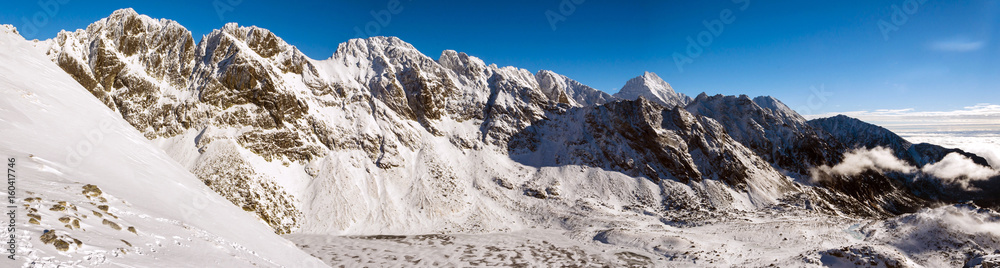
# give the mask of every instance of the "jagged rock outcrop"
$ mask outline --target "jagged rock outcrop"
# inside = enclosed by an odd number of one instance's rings
[[[746,194],[754,204],[774,203],[777,198],[794,189],[792,182],[775,170],[765,161],[727,135],[722,126],[710,118],[694,115],[679,107],[667,108],[641,97],[634,101],[621,101],[599,106],[576,108],[557,114],[552,114],[545,120],[537,122],[520,133],[509,145],[512,158],[527,165],[545,166],[583,165],[621,172],[633,176],[644,177],[658,183],[662,180],[671,180],[694,186],[705,204],[726,204],[737,198],[721,188],[727,188]],[[719,189],[710,186],[725,185]]]
[[[313,60],[266,29],[228,24],[195,42],[190,32],[173,21],[153,19],[126,8],[79,31],[60,33],[57,38],[37,43],[69,75],[221,195],[261,219],[279,233],[306,232],[352,234],[455,231],[474,232],[505,230],[523,224],[564,224],[562,219],[586,216],[597,207],[629,210],[671,218],[670,208],[697,211],[752,210],[803,196],[826,210],[868,215],[897,211],[876,192],[851,192],[859,186],[811,185],[802,181],[812,166],[837,163],[849,143],[806,123],[803,118],[773,98],[701,96],[694,100],[676,92],[653,72],[630,80],[614,97],[553,72],[500,67],[464,53],[446,49],[436,61],[395,36],[348,40],[325,60]],[[895,193],[904,190],[886,178],[884,190]],[[879,172],[868,177],[888,178]]]
[[[174,105],[160,102],[161,98],[175,98],[184,93],[171,90],[185,87],[194,67],[196,48],[190,32],[173,20],[156,20],[139,15],[130,9],[117,10],[108,17],[92,24],[85,29],[72,32],[62,31],[54,39],[46,41],[47,54],[63,69],[112,109],[120,112],[124,118],[139,129],[148,131],[154,129],[156,134],[146,133],[150,138],[162,135],[176,135],[183,127],[178,124],[185,121],[183,112],[178,113]]]
[[[989,181],[981,183],[988,189],[984,191],[963,189],[942,183],[928,174],[917,172],[906,174],[895,172],[877,172],[868,171],[856,176],[833,175],[834,179],[822,179],[820,185],[849,195],[866,204],[878,204],[870,207],[880,208],[885,212],[896,214],[913,211],[941,202],[948,203],[974,200],[984,206],[995,206],[997,202],[994,195],[997,183]],[[952,149],[930,144],[913,144],[885,128],[843,115],[833,117],[810,120],[808,125],[827,134],[831,143],[840,143],[851,149],[872,149],[878,147],[891,149],[895,157],[917,168],[942,161],[948,154],[956,153],[970,159],[974,164],[990,168],[986,159],[958,149]]]
[[[815,168],[822,166],[834,166],[842,162],[845,154],[856,148],[872,149],[878,147],[890,148],[898,158],[918,167],[939,161],[950,152],[956,152],[973,157],[978,164],[985,165],[985,159],[954,149],[946,149],[939,146],[926,144],[914,146],[889,130],[844,116],[807,121],[775,98],[764,96],[752,99],[744,95],[730,96],[701,94],[685,108],[692,113],[715,119],[724,126],[727,133],[780,170],[807,183],[823,186],[816,193],[840,211],[855,215],[874,216],[907,213],[940,201],[949,202],[958,200],[943,192],[941,185],[930,183],[918,173],[907,174],[869,170],[856,174],[827,174]]]
[[[832,139],[845,145],[849,148],[864,148],[871,149],[879,146],[892,149],[898,158],[908,162],[912,165],[921,166],[939,161],[948,154],[954,152],[970,158],[977,164],[989,168],[989,163],[985,158],[957,149],[950,149],[935,145],[923,143],[915,145],[896,134],[885,128],[843,115],[833,117],[816,119],[808,121],[808,125],[831,134]]]
[[[654,73],[646,71],[643,75],[629,80],[613,97],[628,100],[633,100],[642,97],[668,107],[677,106],[683,107],[693,100],[688,96],[675,92],[671,86]]]
[[[173,155],[220,194],[255,214],[281,234],[294,231],[302,221],[301,191],[285,191],[290,182],[279,177],[286,173],[261,168],[259,161],[282,163],[286,167],[305,165],[334,151],[360,151],[376,168],[388,170],[407,165],[405,153],[421,150],[423,135],[444,136],[457,147],[481,150],[492,144],[500,152],[514,133],[543,118],[545,111],[558,108],[558,99],[551,99],[542,91],[535,76],[526,70],[485,64],[479,59],[447,50],[437,62],[396,37],[376,37],[346,41],[329,59],[316,62],[266,29],[229,24],[204,36],[197,44],[188,31],[174,21],[153,19],[124,8],[82,30],[60,33],[57,38],[36,44],[67,72],[150,139],[159,139],[170,148],[194,147]],[[479,126],[475,131],[445,131],[440,128],[469,123]]]
[[[540,87],[550,100],[556,100],[556,102],[569,104],[573,106],[591,106],[604,104],[618,99],[608,94],[580,83],[567,77],[548,70],[540,70],[535,75]]]
[[[826,139],[823,132],[818,132],[806,123],[805,119],[779,101],[771,97],[759,97],[752,99],[745,95],[735,96],[725,96],[721,95],[709,96],[703,93],[684,108],[691,113],[712,118],[724,126],[729,135],[778,168],[802,176],[808,176],[810,167],[838,163],[844,151],[840,144]]]

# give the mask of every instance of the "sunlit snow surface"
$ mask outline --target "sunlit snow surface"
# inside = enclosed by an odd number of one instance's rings
[[[19,258],[22,267],[82,266],[87,267],[308,267],[315,264],[306,252],[332,266],[363,267],[435,266],[454,267],[498,266],[661,267],[801,266],[958,267],[995,261],[1000,253],[1000,214],[963,205],[946,206],[883,220],[864,220],[820,214],[792,197],[786,204],[699,215],[660,215],[627,208],[651,183],[612,172],[576,166],[549,167],[533,170],[508,161],[491,176],[504,173],[524,182],[520,176],[553,173],[539,178],[561,178],[561,197],[543,200],[524,199],[521,193],[510,189],[486,193],[520,198],[518,202],[486,202],[469,194],[439,208],[472,207],[455,213],[476,216],[465,227],[483,232],[417,233],[438,228],[439,219],[399,220],[411,210],[363,218],[348,231],[356,233],[385,233],[381,235],[334,236],[302,234],[286,235],[284,241],[259,222],[208,189],[174,160],[152,143],[113,114],[46,58],[6,35],[0,37],[0,72],[0,135],[0,152],[18,157],[18,172],[22,172],[18,234]],[[382,203],[358,205],[360,198],[346,199],[342,202],[332,202],[366,217],[370,208],[387,207]],[[67,242],[65,252],[42,240],[42,230],[55,230],[55,237]],[[420,157],[469,158],[464,153],[441,150]],[[521,210],[538,219],[525,220],[498,212]],[[81,163],[65,157],[75,149],[88,152]],[[396,229],[381,228],[379,223],[414,232],[404,236],[387,235]],[[87,184],[98,185],[104,192],[91,196],[84,191]],[[485,179],[457,189],[471,189],[492,183]],[[338,168],[335,154],[327,171],[353,170]],[[477,159],[496,160],[498,155],[484,153]],[[39,224],[27,223],[29,212],[37,216]],[[337,193],[318,192],[314,197],[327,198]],[[472,163],[485,168],[498,161]],[[110,117],[109,131],[99,125]],[[288,188],[300,187],[297,181],[287,181]],[[92,136],[90,129],[98,131],[101,137]],[[304,230],[324,230],[321,225]]]
[[[610,226],[588,226],[586,222],[566,222],[567,229],[525,229],[504,233],[353,236],[299,235],[284,236],[306,251],[333,266],[359,267],[416,266],[457,266],[462,267],[495,266],[545,267],[562,266],[597,267],[763,267],[772,265],[782,267],[980,267],[1000,262],[1000,213],[967,205],[944,206],[886,219],[860,219],[832,216],[815,212],[805,204],[776,206],[752,211],[690,218],[674,221],[663,218],[636,216],[624,217]],[[1000,160],[1000,132],[964,132],[900,132],[901,136],[914,143],[924,142],[969,151],[988,159],[995,169]],[[594,170],[591,175],[605,172]]]
[[[957,148],[978,155],[987,159],[993,168],[1000,169],[1000,130],[995,130],[991,131],[943,131],[921,132],[896,132],[902,137],[913,143],[928,143],[950,148]]]

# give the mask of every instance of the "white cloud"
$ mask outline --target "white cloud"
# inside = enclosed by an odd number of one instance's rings
[[[810,115],[815,118],[834,116],[838,114],[842,114],[850,116],[896,116],[919,117],[941,117],[948,116],[952,117],[959,116],[1000,116],[1000,105],[985,103],[982,103],[971,106],[967,106],[960,110],[946,111],[934,111],[916,112],[914,108],[898,109],[880,109],[872,111],[856,111],[837,113],[833,113],[817,115]]]
[[[988,167],[981,166],[975,163],[970,159],[957,153],[950,153],[937,163],[925,165],[921,170],[925,173],[933,176],[948,184],[956,185],[967,191],[979,190],[969,184],[973,181],[982,181],[990,179],[992,177],[1000,175],[1000,172]]]
[[[814,183],[830,177],[828,176],[835,175],[854,176],[868,170],[873,170],[881,172],[893,171],[907,173],[915,172],[916,168],[895,157],[892,150],[884,147],[877,147],[870,150],[861,148],[845,153],[841,163],[832,167],[825,165],[813,169],[811,173]]]
[[[975,51],[980,49],[984,47],[985,43],[984,41],[957,40],[956,40],[951,40],[947,41],[940,41],[930,44],[930,48],[936,50],[940,51],[955,52],[964,52]]]

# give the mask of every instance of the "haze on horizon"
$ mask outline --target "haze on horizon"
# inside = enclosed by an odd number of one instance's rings
[[[477,56],[487,62],[532,70],[549,69],[609,93],[615,93],[629,79],[648,71],[655,72],[680,92],[693,96],[701,93],[733,95],[772,95],[809,118],[845,114],[898,130],[915,127],[988,130],[999,130],[1000,69],[993,63],[1000,59],[1000,50],[993,39],[1000,24],[1000,1],[977,0],[960,3],[919,0],[853,1],[796,3],[770,3],[748,0],[686,2],[678,1],[647,1],[625,2],[571,0],[484,2],[410,1],[335,2],[315,1],[292,4],[278,4],[247,0],[145,2],[104,1],[99,3],[52,0],[53,6],[44,2],[7,2],[1,5],[0,23],[16,25],[27,38],[48,39],[59,31],[80,29],[118,9],[132,7],[139,13],[178,21],[199,37],[230,22],[267,28],[314,59],[323,59],[332,54],[338,44],[352,38],[380,35],[400,37],[434,59],[445,49],[451,49]]]

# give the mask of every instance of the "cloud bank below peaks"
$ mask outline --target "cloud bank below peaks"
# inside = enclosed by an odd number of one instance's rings
[[[879,172],[897,172],[909,174],[920,172],[924,176],[933,178],[945,185],[957,187],[965,191],[980,191],[971,184],[977,181],[984,181],[1000,176],[1000,171],[976,164],[969,158],[957,153],[951,153],[947,155],[940,161],[917,168],[896,157],[891,149],[883,147],[876,147],[871,149],[859,148],[845,153],[842,162],[834,166],[824,165],[811,169],[811,178],[813,183],[818,183],[838,177],[849,177],[856,176],[866,171],[872,170]]]
[[[975,164],[971,159],[957,153],[950,153],[940,161],[936,163],[926,165],[920,170],[924,173],[937,178],[942,182],[960,187],[964,190],[969,191],[980,190],[970,184],[974,181],[986,181],[993,177],[1000,176],[1000,172],[991,168],[986,167]]]
[[[818,182],[832,175],[849,176],[855,176],[869,170],[873,170],[881,172],[887,172],[892,171],[906,173],[912,173],[916,171],[916,168],[901,160],[895,157],[891,149],[883,147],[876,147],[870,150],[861,148],[845,153],[842,162],[832,167],[825,165],[812,169],[812,176],[813,182]]]

